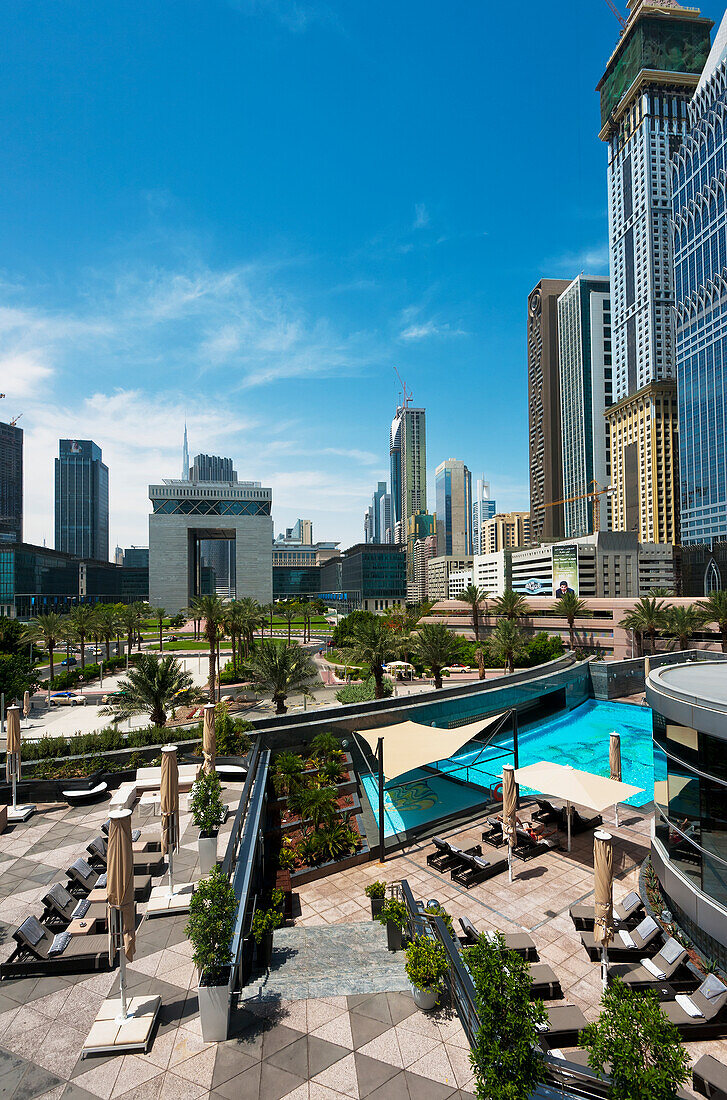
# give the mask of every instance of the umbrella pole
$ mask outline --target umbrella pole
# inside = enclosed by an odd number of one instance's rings
[[[615,810],[615,825],[618,829],[619,825],[618,806],[618,803],[616,803],[614,808]]]
[[[513,880],[512,865],[512,846],[508,841],[508,879],[511,884]]]
[[[569,800],[567,803],[567,851],[570,852],[571,850],[571,820],[572,808]]]
[[[119,976],[121,1007],[120,1018],[122,1022],[126,1020],[128,1015],[126,969],[126,962],[123,938],[123,923],[121,911],[114,907],[114,917],[115,937],[118,941],[119,961]]]
[[[606,991],[608,982],[608,948],[607,943],[603,943],[601,950],[601,971],[602,983],[604,992]]]
[[[12,774],[12,808],[13,812],[17,811],[17,800],[16,796],[17,780],[17,770],[13,753]]]

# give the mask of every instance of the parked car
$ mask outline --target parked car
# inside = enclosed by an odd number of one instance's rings
[[[110,703],[115,700],[124,696],[129,693],[122,690],[117,691],[109,692],[102,696],[102,704],[106,704]]]
[[[70,691],[60,691],[52,694],[50,698],[50,707],[56,706],[67,705],[73,706],[86,704],[86,698],[84,695]]]
[[[72,666],[78,663],[77,659],[74,657],[68,657],[61,662],[61,666]]]

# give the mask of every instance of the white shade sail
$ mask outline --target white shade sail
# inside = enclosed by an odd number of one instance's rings
[[[376,754],[379,739],[383,738],[384,777],[387,782],[419,767],[449,758],[474,737],[494,727],[502,718],[505,712],[485,718],[451,729],[444,729],[408,721],[374,729],[356,731],[357,735],[367,742],[372,751]]]
[[[628,784],[576,769],[570,766],[544,761],[519,768],[514,772],[517,783],[551,796],[560,798],[572,803],[584,806],[599,812],[638,793],[644,789]]]

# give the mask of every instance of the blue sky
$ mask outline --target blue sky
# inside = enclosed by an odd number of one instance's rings
[[[4,60],[0,72],[0,385],[4,420],[21,412],[26,435],[26,540],[52,542],[52,462],[60,435],[98,441],[111,471],[111,544],[147,544],[148,482],[179,474],[184,416],[192,450],[233,455],[240,477],[272,484],[276,532],[301,515],[314,519],[316,536],[348,544],[361,539],[363,510],[378,479],[387,477],[389,427],[398,393],[395,365],[427,415],[429,486],[437,462],[455,456],[488,479],[501,508],[528,507],[525,309],[527,292],[540,277],[606,272],[606,152],[599,140],[597,84],[619,28],[603,0],[494,5],[481,0],[349,0],[345,3],[292,0],[62,0],[5,0],[0,13]],[[710,2],[701,10],[718,22],[724,7]]]

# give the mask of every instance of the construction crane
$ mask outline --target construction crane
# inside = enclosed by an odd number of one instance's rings
[[[412,398],[411,392],[407,390],[406,384],[403,380],[396,366],[394,366],[395,373],[396,373],[403,390],[403,408],[407,408]]]
[[[9,422],[10,426],[15,426],[17,422],[23,414],[21,413]]]
[[[604,0],[612,13],[618,21],[620,25],[622,31],[626,28],[626,21],[620,13],[613,2],[613,0]]]
[[[591,483],[592,488],[590,492],[571,497],[545,503],[542,507],[546,508],[587,499],[592,501],[593,509],[594,532],[600,531],[600,498],[605,495],[614,491],[614,487],[600,487],[598,482],[594,479]]]

